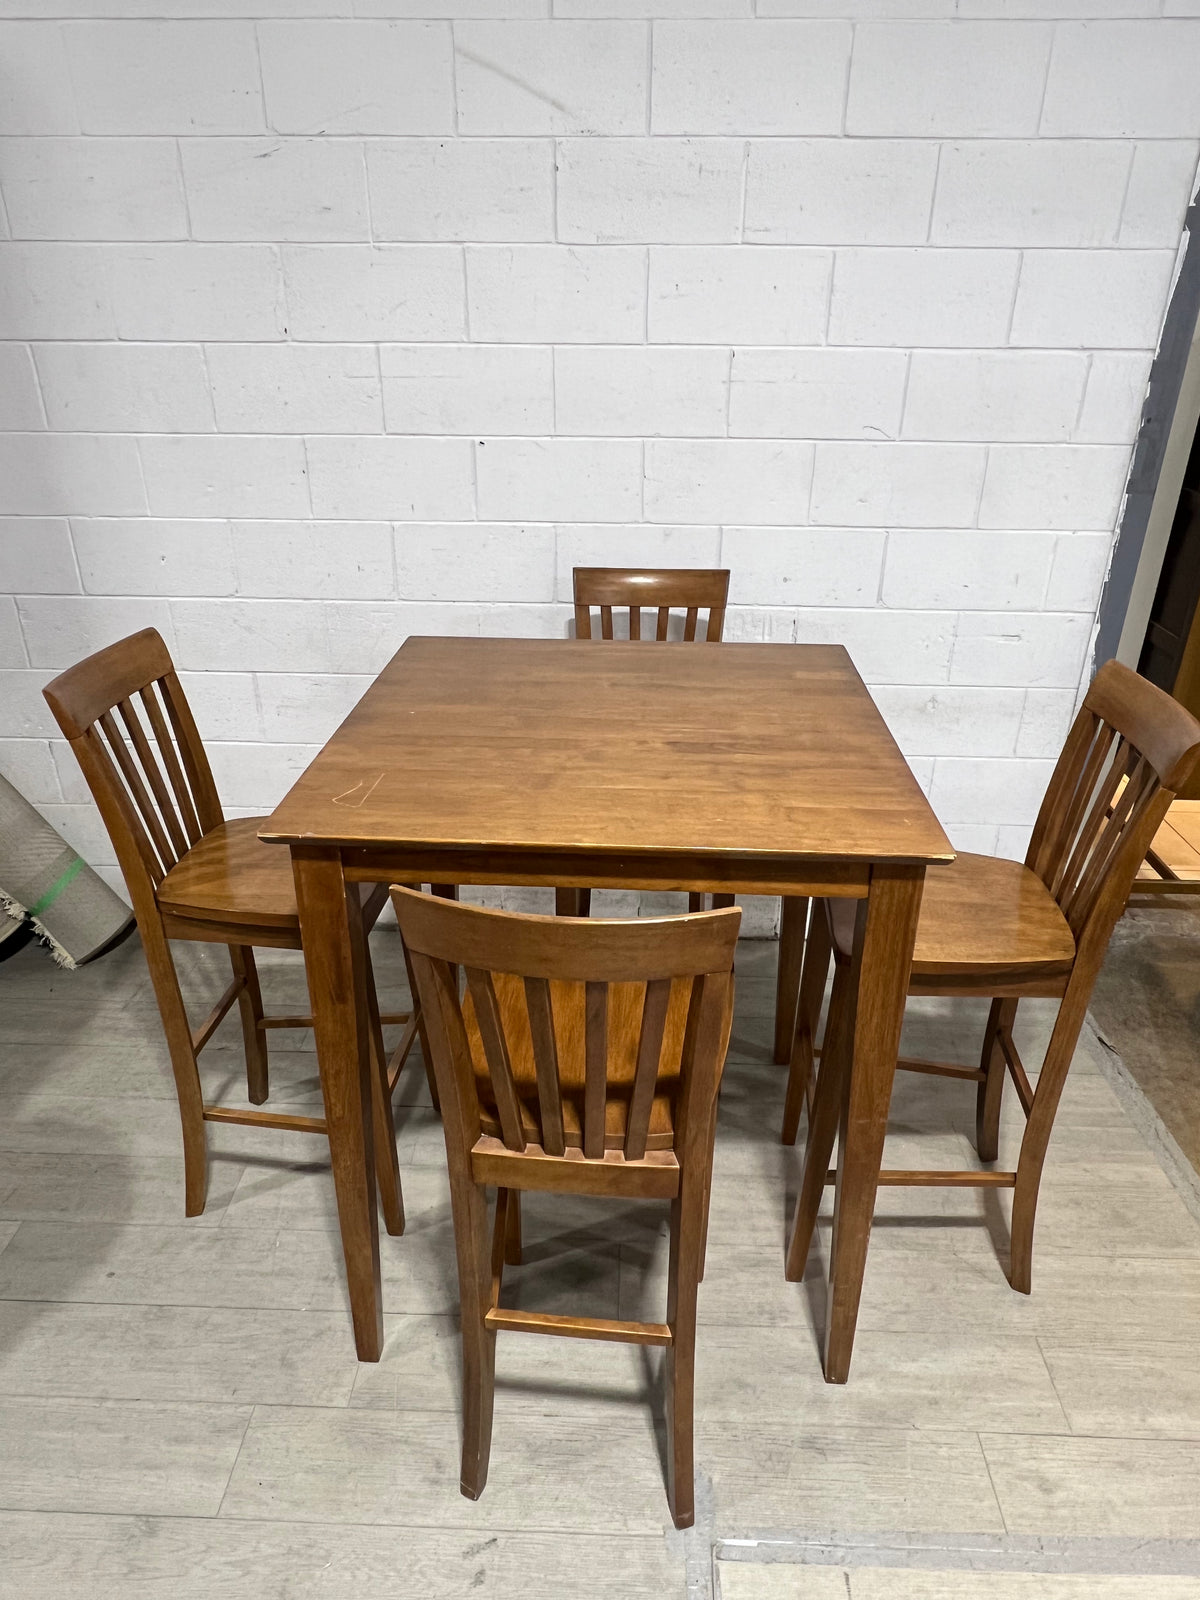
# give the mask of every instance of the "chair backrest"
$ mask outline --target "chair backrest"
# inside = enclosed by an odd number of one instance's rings
[[[700,609],[708,612],[703,642],[719,642],[722,637],[730,573],[725,569],[633,569],[576,567],[573,574],[576,638],[593,639],[591,609],[599,607],[602,639],[614,639],[613,608],[629,608],[628,639],[641,640],[641,608],[655,608],[657,615],[654,640],[668,641],[671,609],[684,611],[682,638],[687,642],[695,642]]]
[[[207,757],[163,639],[155,629],[146,629],[97,652],[52,680],[42,691],[64,735],[69,740],[109,832],[137,910],[145,910],[144,891],[151,894],[175,862],[206,833],[224,820]]]
[[[484,910],[394,887],[391,893],[426,1018],[447,1138],[461,1137],[467,1153],[482,1134],[501,1140],[508,1153],[563,1157],[570,1150],[578,1166],[642,1161],[648,1151],[681,1151],[699,1125],[707,1130],[728,1042],[733,998],[732,964],[741,915],[736,908],[688,916],[620,921],[563,919]],[[465,987],[460,994],[459,967],[465,968]]]
[[[1097,673],[1064,745],[1037,819],[1026,860],[1055,897],[1081,949],[1103,950],[1138,870],[1176,792],[1200,761],[1200,722],[1169,695],[1119,663],[1110,660]]]

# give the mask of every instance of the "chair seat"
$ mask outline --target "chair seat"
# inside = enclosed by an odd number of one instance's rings
[[[293,930],[299,938],[299,924],[290,852],[282,846],[264,844],[256,837],[265,817],[230,819],[211,830],[167,873],[156,894],[161,910],[191,919]]]
[[[926,873],[912,968],[913,980],[934,979],[941,975],[965,977],[1023,973],[1032,969],[1049,978],[1068,973],[1075,956],[1075,940],[1061,910],[1038,876],[1022,863],[993,857],[963,853],[948,865],[931,866]],[[856,902],[839,899],[830,902],[834,944],[840,958],[849,957],[852,945]]]

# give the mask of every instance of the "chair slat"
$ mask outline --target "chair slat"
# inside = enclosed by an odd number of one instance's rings
[[[668,638],[670,611],[669,606],[660,606],[657,611],[656,634],[656,641],[665,642]]]
[[[140,718],[130,700],[124,699],[118,702],[117,709],[130,737],[144,773],[151,787],[162,821],[171,840],[176,859],[186,853],[190,842],[184,831],[161,769],[151,748]]]
[[[140,692],[178,806],[184,829],[190,843],[197,843],[203,834],[190,790],[187,784],[174,743],[167,725],[155,686],[151,684]]]
[[[637,605],[630,605],[629,610],[629,640],[638,642],[641,638],[641,607]]]
[[[725,569],[632,569],[575,567],[573,580],[577,639],[592,638],[591,607],[600,609],[602,639],[614,639],[612,616],[614,608],[629,607],[629,639],[643,640],[641,611],[646,606],[656,612],[653,636],[658,643],[670,640],[670,617],[672,609],[686,612],[683,639],[693,643],[698,636],[700,611],[707,611],[705,640],[718,643],[722,638],[730,572]]]
[[[526,1148],[520,1105],[492,976],[489,971],[467,966],[466,975],[489,1071],[504,1143],[510,1149],[520,1152]]]
[[[585,1093],[583,1147],[585,1156],[591,1159],[601,1159],[604,1155],[607,1072],[607,1024],[608,984],[588,982],[586,986],[585,1061]]]
[[[684,634],[684,642],[695,642],[699,614],[698,607],[687,607],[685,619]]]
[[[1063,906],[1072,930],[1077,934],[1090,913],[1129,830],[1133,826],[1152,797],[1156,782],[1155,775],[1144,757],[1139,757],[1122,792],[1113,803],[1112,813],[1103,832],[1100,836],[1068,905]]]
[[[1064,854],[1069,853],[1067,864],[1061,875],[1057,897],[1060,904],[1069,904],[1074,896],[1100,834],[1104,827],[1118,787],[1124,775],[1120,761],[1111,761],[1100,777],[1093,792],[1092,803],[1073,843],[1069,834],[1064,841]]]
[[[613,618],[612,607],[608,605],[602,605],[600,609],[601,613],[601,639],[613,640]]]
[[[550,985],[548,980],[525,977],[524,986],[532,1043],[537,1081],[541,1129],[541,1143],[548,1155],[562,1156],[566,1149],[560,1088],[558,1051],[554,1027]]]
[[[1072,844],[1077,836],[1090,800],[1094,793],[1117,736],[1116,730],[1107,724],[1099,723],[1080,770],[1076,786],[1071,792],[1059,829],[1048,845],[1051,852],[1059,855],[1058,865],[1048,884],[1051,893],[1058,897],[1066,879],[1072,853]]]
[[[124,780],[128,792],[136,807],[164,874],[174,865],[176,859],[156,811],[150,799],[129,749],[110,712],[104,712],[96,721],[105,737]]]
[[[706,642],[718,642],[722,641],[726,607],[724,600],[718,604],[714,604],[709,611],[706,638]]]
[[[157,686],[164,702],[193,799],[202,833],[220,824],[224,819],[212,774],[189,706],[173,671],[158,680]]]
[[[644,1156],[672,985],[670,978],[648,981],[645,993],[634,1083],[627,1114],[624,1154],[627,1160],[640,1160]]]

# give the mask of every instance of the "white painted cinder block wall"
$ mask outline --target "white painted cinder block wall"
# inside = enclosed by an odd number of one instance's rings
[[[1200,0],[4,0],[0,36],[0,725],[0,766],[93,861],[113,858],[38,692],[52,673],[126,631],[154,623],[179,661],[231,811],[268,810],[408,632],[563,635],[573,563],[725,564],[733,570],[729,638],[844,641],[958,846],[1018,854],[1089,664],[1093,620],[1198,159]]]

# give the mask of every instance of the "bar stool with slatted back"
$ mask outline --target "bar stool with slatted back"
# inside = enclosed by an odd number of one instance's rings
[[[246,1059],[248,1099],[257,1106],[268,1098],[267,1028],[309,1026],[309,1016],[265,1016],[252,946],[300,950],[299,922],[289,854],[257,840],[261,817],[225,820],[205,751],[166,647],[156,629],[145,629],[90,656],[49,683],[43,692],[64,736],[69,740],[109,833],[132,901],[168,1044],[182,1121],[187,1216],[204,1211],[207,1187],[206,1120],[324,1134],[326,1120],[204,1104],[196,1059],[235,1002],[239,1008]],[[372,1064],[376,1170],[387,1231],[401,1234],[404,1222],[390,1095],[420,1024],[419,1013],[382,1018],[407,1025],[390,1065],[384,1060],[381,1027],[365,938],[387,900],[386,884],[360,890],[364,959],[368,976],[364,1009]],[[234,978],[206,1019],[194,1029],[188,1021],[169,940],[212,942],[228,945]]]
[[[989,997],[992,1001],[979,1068],[901,1058],[898,1067],[977,1083],[976,1143],[983,1163],[998,1158],[1001,1103],[1006,1073],[1011,1075],[1026,1121],[1016,1171],[882,1172],[883,1184],[1013,1188],[1009,1279],[1014,1290],[1030,1293],[1034,1226],[1040,1178],[1057,1107],[1099,967],[1139,866],[1176,792],[1200,760],[1200,722],[1167,694],[1115,661],[1097,673],[1057,762],[1034,829],[1025,864],[967,853],[927,873],[908,990],[913,995]],[[826,901],[819,904],[806,952],[783,1126],[784,1143],[795,1142],[802,1105],[809,1100],[808,1150],[787,1258],[787,1278],[798,1281],[804,1272],[839,1118],[848,1039],[852,1037],[851,957],[856,934],[854,903]],[[1023,997],[1058,997],[1059,1010],[1036,1084],[1030,1083],[1011,1032]],[[812,1096],[813,1042],[832,948],[835,974],[820,1069]]]
[[[733,1002],[732,966],[741,913],[736,908],[674,918],[588,921],[487,911],[393,887],[393,899],[426,1021],[441,1100],[459,1272],[463,1350],[462,1494],[478,1499],[487,1480],[492,1424],[496,1333],[501,1329],[658,1345],[666,1348],[668,1496],[677,1527],[693,1523],[692,1413],[697,1284],[702,1274],[717,1092],[728,1044]],[[606,1197],[670,1199],[669,1275],[665,1323],[644,1323],[509,1310],[499,1305],[511,1205],[523,1189]],[[498,1190],[493,1228],[487,1222],[487,1189]],[[466,971],[466,992],[460,995],[459,968]]]

